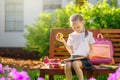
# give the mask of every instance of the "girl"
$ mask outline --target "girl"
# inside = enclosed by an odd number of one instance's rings
[[[74,14],[70,17],[69,21],[70,19],[70,26],[72,27],[73,31],[71,34],[70,32],[67,42],[63,39],[65,38],[60,39],[59,40],[57,36],[59,35],[56,35],[56,39],[64,44],[66,48],[71,55],[71,58],[81,57],[81,56],[85,58],[80,60],[75,60],[71,62],[72,61],[67,61],[66,64],[64,71],[65,69],[65,73],[67,80],[72,80],[72,76],[71,67],[73,67],[73,69],[74,69],[79,80],[84,80],[84,78],[83,73],[81,69],[82,67],[85,68],[93,68],[93,66],[89,63],[88,56],[90,56],[92,52],[92,43],[94,43],[94,39],[92,33],[86,30],[84,25],[85,23],[83,17],[79,14]]]

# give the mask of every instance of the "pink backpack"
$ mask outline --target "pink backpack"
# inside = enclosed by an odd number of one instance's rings
[[[102,34],[98,34],[97,37],[96,39],[95,37],[95,42],[92,47],[93,49],[93,53],[90,57],[90,63],[93,64],[97,64],[95,65],[102,64],[110,64],[114,63],[113,56],[113,46],[111,41],[107,39],[103,38]],[[101,39],[100,37],[101,35]]]

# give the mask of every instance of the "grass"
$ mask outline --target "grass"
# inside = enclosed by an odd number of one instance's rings
[[[35,80],[40,76],[39,72],[40,74],[39,70],[31,70],[33,71],[29,70],[28,73],[31,78],[31,80]],[[65,75],[56,75],[54,76],[55,80],[66,80],[65,77]],[[109,76],[99,76],[98,75],[97,80],[107,80],[107,77]],[[73,78],[73,80],[78,80],[77,76],[74,75]],[[49,80],[49,78],[46,74],[45,79],[45,80]],[[86,76],[85,75],[84,80],[87,80]]]
[[[57,74],[54,78],[56,79],[54,80],[66,80],[65,77],[66,76],[61,75],[63,76],[59,75],[57,77]],[[109,76],[98,76],[97,80],[107,80],[107,77]],[[73,80],[78,80],[77,76],[73,76]],[[48,76],[46,76],[45,80],[49,80]],[[84,79],[85,80],[87,80],[86,75]]]
[[[29,76],[30,76],[31,80],[38,80],[36,79],[40,76],[39,72],[40,74],[39,70],[29,70],[27,71]]]

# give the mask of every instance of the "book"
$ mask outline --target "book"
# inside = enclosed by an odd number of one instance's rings
[[[76,58],[70,58],[62,60],[60,61],[63,62],[72,61],[76,60],[85,59],[87,57],[78,57]]]
[[[116,65],[111,65],[105,64],[101,64],[100,67],[105,68],[107,68],[116,69],[120,67]]]

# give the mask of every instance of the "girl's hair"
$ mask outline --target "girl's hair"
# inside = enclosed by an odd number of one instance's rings
[[[84,21],[84,20],[81,14],[74,14],[72,15],[71,15],[69,20],[71,21],[69,22],[75,22],[79,20],[80,21]]]
[[[83,20],[84,22],[84,19],[81,14],[73,14],[72,16],[71,14],[69,21],[70,19],[70,23],[73,22],[79,21],[78,20],[82,22]],[[86,28],[85,29],[85,37],[89,36],[88,35],[88,32]]]

